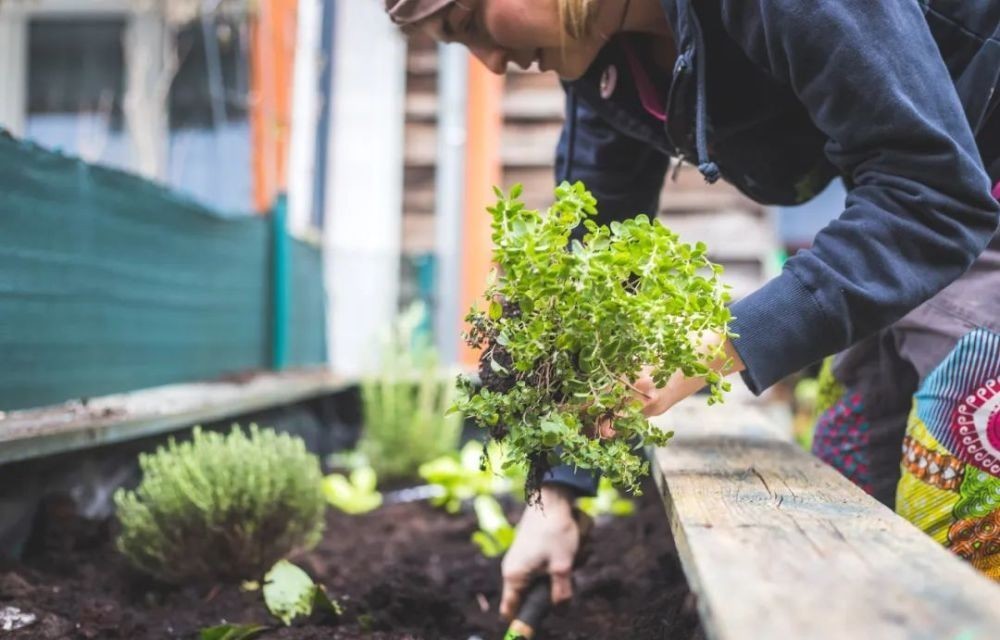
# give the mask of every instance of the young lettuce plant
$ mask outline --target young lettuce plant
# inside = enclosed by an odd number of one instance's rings
[[[595,497],[581,497],[577,499],[577,507],[592,518],[607,516],[622,517],[632,515],[636,509],[632,500],[622,496],[619,492],[607,478],[601,477]]]
[[[472,540],[484,556],[491,558],[499,556],[506,552],[514,540],[515,534],[515,529],[508,521],[499,502],[493,497],[489,495],[479,495],[474,500],[474,508],[477,518],[479,529],[472,534]]]
[[[447,454],[420,466],[419,474],[427,483],[439,489],[439,493],[430,500],[434,506],[442,507],[450,513],[458,513],[463,501],[482,495],[493,495],[509,493],[522,486],[524,481],[521,467],[516,465],[501,469],[499,464],[506,458],[501,442],[491,441],[484,447],[480,442],[470,441],[457,453]]]
[[[509,462],[528,461],[530,468],[526,492],[533,497],[546,470],[557,461],[602,471],[613,483],[637,493],[641,478],[649,467],[636,451],[642,444],[664,445],[672,435],[650,426],[632,389],[644,364],[652,367],[652,378],[661,386],[674,371],[707,378],[710,404],[721,400],[729,385],[708,364],[723,354],[720,348],[707,353],[698,348],[699,338],[708,331],[728,335],[728,291],[719,278],[722,268],[708,261],[704,243],[684,244],[667,228],[644,215],[605,227],[593,222],[597,203],[581,182],[557,187],[555,204],[545,212],[526,209],[518,199],[521,186],[515,186],[508,197],[497,189],[498,202],[491,208],[495,271],[485,291],[486,309],[470,311],[466,342],[481,351],[480,370],[481,387],[468,380],[460,381],[462,394],[455,406],[508,446]],[[610,440],[590,437],[598,422],[612,420],[618,437]],[[572,230],[582,224],[586,232],[582,239],[570,241]]]
[[[353,515],[363,514],[378,508],[382,505],[383,497],[376,489],[377,483],[377,473],[369,466],[362,466],[352,470],[348,476],[332,472],[323,479],[322,489],[325,497],[330,504],[341,511]]]

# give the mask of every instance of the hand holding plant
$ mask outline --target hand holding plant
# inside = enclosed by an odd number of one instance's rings
[[[669,403],[674,391],[690,393],[689,386],[708,384],[710,404],[720,400],[728,386],[719,370],[730,357],[724,348],[727,331],[729,294],[718,278],[722,268],[707,261],[705,244],[688,245],[663,226],[645,216],[603,227],[593,222],[597,203],[581,184],[564,183],[556,189],[556,203],[546,212],[528,210],[517,200],[521,188],[515,187],[508,197],[497,191],[499,201],[491,210],[495,261],[500,267],[485,291],[486,309],[469,313],[468,344],[482,350],[480,373],[482,389],[465,380],[457,407],[509,446],[509,461],[529,461],[531,469],[526,490],[534,495],[544,473],[556,460],[576,466],[601,470],[613,482],[635,491],[648,466],[633,449],[640,444],[664,445],[672,435],[650,426],[643,409]],[[594,438],[599,426],[612,422],[619,439]],[[582,241],[569,242],[572,229],[582,224],[588,231]],[[636,385],[641,382],[666,395],[646,393]],[[691,383],[667,384],[675,374]]]

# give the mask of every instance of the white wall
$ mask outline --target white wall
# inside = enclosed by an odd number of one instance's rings
[[[19,136],[23,134],[25,121],[26,68],[27,44],[25,15],[13,9],[9,4],[0,0],[0,126]]]
[[[346,375],[356,375],[377,364],[378,336],[396,316],[399,285],[402,204],[405,79],[405,42],[386,16],[382,0],[339,0],[336,4],[330,146],[324,231],[328,306],[328,341],[333,371]]]

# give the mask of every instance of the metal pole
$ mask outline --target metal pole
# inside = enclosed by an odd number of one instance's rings
[[[434,320],[434,334],[442,362],[452,364],[458,361],[458,343],[456,339],[460,331],[461,249],[465,167],[466,118],[468,54],[460,45],[439,45],[438,114],[437,161],[435,177],[435,248],[437,260],[436,269]]]
[[[458,319],[462,320],[469,308],[476,304],[482,305],[482,296],[492,264],[491,218],[485,209],[496,201],[492,187],[500,185],[502,170],[500,152],[500,141],[503,122],[502,104],[503,90],[503,77],[495,75],[479,62],[475,60],[468,68],[468,98],[466,106],[468,139],[466,148],[465,179],[462,238],[461,294]],[[466,366],[475,366],[480,354],[464,344],[459,344],[459,361]]]

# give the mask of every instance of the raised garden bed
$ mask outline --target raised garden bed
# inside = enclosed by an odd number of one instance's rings
[[[257,637],[265,639],[440,639],[499,638],[505,629],[496,614],[500,582],[499,560],[484,559],[469,539],[477,524],[471,513],[451,516],[424,503],[388,505],[363,516],[349,516],[330,510],[324,539],[314,551],[295,560],[346,606],[340,624],[312,624],[274,629]],[[196,639],[200,628],[222,622],[273,624],[257,592],[243,592],[236,584],[197,589],[161,587],[131,571],[112,545],[113,521],[87,521],[76,516],[69,500],[47,502],[23,562],[3,566],[0,572],[0,607],[13,606],[38,615],[38,622],[21,630],[4,634],[5,638],[133,640]],[[586,559],[577,573],[578,594],[572,604],[547,618],[543,637],[573,639],[702,638],[697,615],[670,539],[662,504],[650,483],[633,516],[611,520],[595,528]]]

